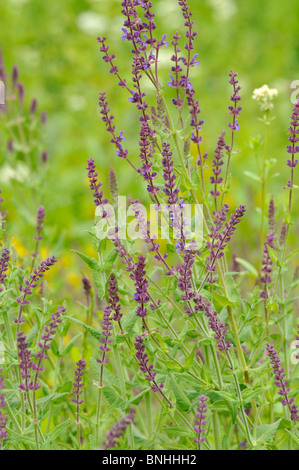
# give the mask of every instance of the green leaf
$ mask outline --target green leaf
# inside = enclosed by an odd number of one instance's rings
[[[103,393],[108,402],[112,407],[112,409],[119,408],[123,409],[124,411],[127,407],[128,403],[119,396],[113,388],[108,386],[104,386],[103,389]]]
[[[176,403],[178,408],[183,411],[188,411],[191,405],[191,404],[187,397],[180,386],[178,384],[173,376],[171,376],[171,387],[176,399]]]
[[[79,320],[75,318],[67,316],[64,316],[64,318],[66,318],[72,322],[76,323],[84,327],[93,337],[99,341],[101,341],[101,332],[93,328]]]
[[[267,442],[271,440],[273,440],[279,426],[281,420],[279,420],[272,424],[264,424],[256,428],[256,439],[259,444]]]
[[[116,251],[114,250],[112,250],[108,255],[104,263],[104,269],[110,269],[113,265],[118,255]]]
[[[195,344],[193,349],[191,353],[188,357],[185,358],[184,369],[185,371],[189,371],[193,364],[196,350],[197,346],[196,344]]]
[[[59,437],[62,432],[63,432],[69,427],[70,423],[70,419],[67,419],[67,420],[59,424],[49,433],[49,437],[53,439],[54,440]]]
[[[93,258],[88,257],[88,256],[83,253],[76,250],[70,250],[72,251],[78,255],[92,270],[98,270],[99,272],[100,268],[99,263]]]

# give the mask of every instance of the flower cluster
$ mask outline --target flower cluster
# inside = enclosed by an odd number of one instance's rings
[[[298,415],[298,409],[294,402],[294,398],[288,396],[290,389],[288,386],[288,380],[285,380],[286,375],[283,368],[278,354],[274,346],[268,343],[266,347],[267,353],[270,359],[274,374],[275,378],[275,385],[279,388],[279,392],[278,392],[281,397],[281,401],[283,405],[289,408],[291,420],[296,424],[299,418]]]
[[[110,141],[111,143],[115,144],[117,156],[121,158],[127,159],[128,151],[123,149],[122,143],[125,139],[124,135],[122,130],[117,137],[115,131],[115,125],[113,124],[114,116],[110,114],[110,110],[108,107],[108,102],[106,99],[106,92],[101,93],[100,91],[99,96],[99,102],[100,112],[102,116],[102,119],[106,126],[107,131],[111,134],[112,138]]]
[[[271,232],[275,233],[276,229],[275,212],[274,198],[272,197],[269,204],[268,211],[268,221],[269,227]]]
[[[205,314],[208,319],[209,326],[216,336],[215,337],[218,341],[217,346],[220,351],[227,351],[231,348],[231,343],[225,339],[226,329],[222,322],[219,320],[217,312],[213,309],[211,303],[207,301],[204,297],[198,295],[193,298],[195,305],[195,312],[201,311]]]
[[[165,182],[165,188],[163,188],[163,191],[167,197],[167,202],[170,206],[177,203],[179,199],[178,196],[179,190],[176,186],[175,181],[177,177],[174,171],[174,163],[172,157],[173,154],[170,150],[170,143],[162,143],[162,152],[163,160],[162,158],[163,174],[163,178]]]
[[[35,390],[41,387],[39,385],[37,382],[39,372],[43,371],[44,367],[41,364],[42,360],[48,358],[47,352],[50,348],[58,327],[62,320],[61,316],[62,316],[66,309],[62,306],[58,306],[57,311],[51,315],[51,319],[48,323],[44,328],[44,332],[41,336],[41,341],[37,342],[40,350],[33,356],[38,359],[38,363],[31,368],[36,371],[36,375],[34,385]]]
[[[205,440],[205,434],[204,436],[205,429],[204,425],[205,426],[207,422],[206,418],[206,414],[208,410],[206,403],[208,399],[205,395],[201,395],[199,399],[199,406],[196,407],[196,412],[194,421],[195,427],[194,425],[194,430],[198,437],[194,439],[194,442],[198,444],[198,450],[200,450],[200,446]]]
[[[17,297],[16,301],[20,306],[18,318],[14,319],[15,323],[23,323],[24,319],[22,316],[24,304],[25,306],[31,302],[27,298],[27,296],[32,294],[32,289],[36,287],[39,280],[44,277],[45,272],[49,270],[57,261],[54,256],[41,262],[40,266],[37,268],[33,268],[33,272],[30,276],[30,280],[25,279],[24,282],[25,286],[21,286],[20,290],[23,292],[23,298]]]
[[[271,232],[267,235],[267,239],[264,244],[263,257],[262,262],[262,266],[261,270],[262,274],[260,277],[260,281],[263,287],[263,289],[260,295],[261,298],[266,299],[268,298],[267,287],[271,282],[272,281],[271,276],[273,263],[270,256],[268,247],[274,249],[274,234],[275,233]]]
[[[119,301],[118,288],[117,281],[114,275],[112,274],[109,279],[109,283],[108,292],[109,295],[108,302],[111,308],[114,313],[113,320],[119,322],[123,316],[121,312],[120,313],[121,307]]]
[[[274,106],[272,101],[278,94],[278,93],[277,89],[273,88],[269,88],[265,83],[262,87],[254,89],[252,97],[252,99],[256,100],[259,104],[261,111],[266,112],[268,112],[273,109]]]
[[[112,349],[107,345],[111,344],[112,340],[111,338],[112,334],[113,326],[111,318],[111,314],[112,310],[110,306],[106,306],[104,309],[104,313],[102,325],[102,335],[100,339],[101,343],[99,347],[102,352],[102,358],[100,359],[97,358],[97,362],[101,365],[101,370],[99,386],[102,386],[103,370],[103,366],[109,362],[109,358],[107,357],[107,353]]]
[[[83,377],[85,372],[86,366],[86,361],[83,359],[81,359],[76,363],[77,367],[75,371],[75,379],[73,383],[74,390],[73,391],[74,398],[72,400],[77,406],[77,408],[82,404],[84,403],[84,399],[80,400],[80,396],[83,392],[83,388],[85,384],[83,382]]]
[[[178,281],[178,286],[183,293],[182,300],[187,301],[191,300],[194,296],[194,290],[192,286],[192,269],[194,262],[194,252],[190,250],[191,251],[187,251],[184,257],[183,264],[178,266],[177,270],[180,277]],[[190,316],[192,313],[189,307],[186,311]]]
[[[150,300],[148,292],[148,281],[145,276],[146,276],[145,263],[146,259],[144,256],[140,256],[135,266],[134,274],[129,275],[135,282],[136,291],[134,294],[134,298],[138,304],[136,315],[143,318],[147,316],[147,309],[145,306],[148,302]]]
[[[133,408],[130,408],[129,413],[120,419],[118,423],[117,423],[113,426],[112,430],[109,430],[106,437],[106,441],[103,445],[106,450],[114,448],[117,443],[116,439],[119,439],[130,424],[134,423],[135,411]]]
[[[26,392],[29,390],[34,390],[35,388],[34,382],[29,380],[31,377],[32,371],[35,366],[31,356],[31,352],[28,347],[29,343],[26,340],[26,335],[22,332],[17,332],[17,349],[18,353],[20,374],[23,380],[22,380],[19,386],[21,391]]]
[[[43,206],[40,206],[38,209],[37,214],[36,233],[35,237],[34,235],[35,240],[37,240],[38,241],[43,239],[43,236],[41,236],[41,232],[43,228],[43,226],[45,215],[45,211]]]
[[[88,165],[87,169],[88,173],[89,185],[91,189],[93,192],[94,202],[96,206],[100,206],[104,204],[107,204],[107,199],[103,199],[103,192],[98,190],[102,187],[102,183],[98,181],[98,173],[95,166],[94,159],[90,158],[88,161]],[[104,210],[102,216],[104,217],[106,216],[106,212]]]
[[[211,242],[206,242],[210,252],[207,258],[208,262],[206,266],[207,271],[210,273],[209,282],[216,282],[213,277],[216,267],[216,261],[224,255],[224,250],[228,242],[230,241],[238,223],[240,223],[242,217],[244,216],[246,209],[244,205],[240,205],[230,217],[229,222],[225,222],[228,214],[229,208],[228,204],[224,204],[222,208],[218,211],[213,213],[214,217],[214,225],[210,226],[211,233],[209,235]]]
[[[136,356],[140,369],[145,375],[146,380],[152,382],[151,389],[155,392],[160,392],[165,385],[161,382],[159,386],[155,380],[155,378],[157,373],[153,371],[153,365],[148,363],[149,361],[148,356],[145,350],[144,340],[142,336],[136,336],[134,345],[136,352]]]
[[[240,116],[240,112],[243,108],[237,105],[241,99],[239,92],[242,88],[238,85],[239,81],[235,78],[238,76],[238,73],[231,71],[229,75],[230,79],[229,83],[233,86],[233,94],[230,98],[230,99],[233,103],[233,105],[228,107],[229,111],[229,115],[230,113],[233,117],[233,122],[228,124],[228,125],[233,132],[239,130],[238,117]]]
[[[6,248],[4,248],[1,254],[0,259],[0,285],[2,284],[2,286],[5,282],[7,276],[8,275],[4,273],[7,271],[8,267],[8,263],[10,259],[10,251]],[[4,289],[0,286],[0,293]]]
[[[287,164],[291,169],[291,180],[288,180],[287,187],[292,188],[293,186],[293,171],[295,167],[296,167],[298,163],[298,159],[295,159],[295,155],[299,153],[299,144],[298,146],[299,138],[299,98],[294,106],[289,129],[289,135],[288,139],[290,143],[287,147],[287,152],[291,155],[291,159],[287,159]]]
[[[217,209],[217,201],[216,199],[220,194],[218,187],[222,182],[223,178],[220,176],[222,171],[222,167],[224,164],[223,157],[223,153],[226,145],[224,140],[225,132],[222,132],[218,139],[217,146],[215,150],[215,156],[213,161],[212,162],[213,172],[214,176],[211,176],[210,179],[211,184],[214,185],[214,189],[210,191],[210,193],[215,199],[215,203]]]
[[[4,376],[2,375],[3,371],[4,370],[0,369],[0,449],[1,451],[2,446],[5,441],[7,441],[7,434],[8,434],[6,429],[7,419],[5,415],[4,415],[2,411],[6,406],[5,398],[5,394],[2,392],[5,388],[4,381]]]

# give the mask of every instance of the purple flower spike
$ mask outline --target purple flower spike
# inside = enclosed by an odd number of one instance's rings
[[[85,372],[86,366],[86,361],[83,359],[81,359],[76,363],[77,367],[75,371],[75,380],[73,383],[74,389],[72,394],[76,397],[71,400],[77,405],[77,410],[79,410],[79,406],[84,403],[84,399],[80,399],[80,396],[83,392],[82,388],[84,387],[83,378]]]
[[[121,438],[127,428],[130,424],[134,423],[135,411],[132,407],[129,413],[120,419],[107,434],[106,438],[106,442],[103,443],[103,445],[106,450],[108,449],[112,449],[116,446],[117,442],[116,439],[117,439]]]
[[[148,293],[148,281],[145,277],[146,273],[145,268],[145,260],[146,260],[144,256],[140,256],[136,264],[134,274],[130,277],[135,280],[136,293],[134,294],[134,298],[138,304],[136,315],[142,318],[147,317],[147,309],[145,306],[150,299]]]
[[[275,384],[279,389],[279,394],[282,398],[281,399],[283,406],[287,406],[289,408],[291,420],[296,424],[299,418],[298,415],[298,409],[294,402],[294,398],[289,398],[288,396],[290,389],[288,386],[288,380],[285,380],[286,375],[278,354],[274,346],[268,343],[266,349],[269,358],[270,358],[275,378]]]
[[[102,335],[101,340],[100,338],[101,343],[99,347],[102,352],[102,359],[96,359],[99,364],[101,364],[101,368],[99,386],[102,387],[103,385],[102,381],[103,379],[103,369],[105,364],[109,363],[109,359],[106,354],[112,349],[108,345],[112,342],[111,335],[112,337],[113,323],[112,325],[111,315],[112,309],[109,305],[104,308],[104,313],[102,325]]]
[[[109,282],[109,289],[108,287],[109,298],[108,302],[112,309],[114,313],[113,320],[119,322],[123,316],[120,311],[121,310],[121,306],[119,302],[118,288],[117,281],[113,273],[110,277]]]
[[[291,170],[291,180],[288,181],[286,187],[292,190],[294,182],[294,169],[298,163],[298,159],[295,159],[295,157],[299,152],[299,144],[298,146],[299,140],[299,98],[294,106],[293,111],[291,118],[290,127],[288,128],[289,132],[289,136],[288,139],[290,143],[287,147],[287,152],[291,155],[291,159],[287,159],[287,164]],[[290,196],[289,211],[291,204],[291,198]]]
[[[159,386],[155,380],[156,374],[153,370],[153,365],[151,364],[148,365],[149,360],[145,348],[144,343],[143,345],[144,340],[142,336],[135,337],[135,342],[134,344],[136,352],[136,356],[140,369],[145,375],[146,380],[152,382],[151,389],[156,393],[162,390],[165,384],[161,383]]]
[[[42,240],[43,238],[43,236],[41,236],[41,232],[43,228],[43,225],[45,217],[45,211],[43,206],[41,206],[38,208],[37,215],[37,221],[36,228],[37,234],[34,236],[35,240]]]
[[[99,96],[99,100],[100,114],[101,112],[103,122],[105,123],[106,129],[110,134],[112,138],[111,138],[110,142],[114,144],[116,148],[116,153],[118,157],[126,159],[128,155],[128,151],[123,149],[121,142],[125,140],[125,138],[122,130],[117,137],[115,133],[114,116],[110,112],[108,101],[107,101],[105,92],[101,93],[100,91]]]
[[[207,405],[206,407],[206,402],[208,399],[206,396],[202,395],[199,399],[199,406],[196,407],[196,413],[194,421],[195,426],[194,427],[194,431],[196,432],[197,436],[197,438],[193,441],[198,444],[198,450],[200,450],[201,442],[202,444],[205,440],[205,434],[204,436],[205,430],[205,426],[207,422],[206,418],[206,414],[208,410]]]
[[[0,285],[3,284],[1,285],[5,284],[5,279],[6,281],[7,274],[5,274],[8,268],[8,263],[10,259],[10,251],[6,248],[4,248],[1,254],[0,259]],[[0,287],[0,292],[4,290],[2,289],[4,288]]]
[[[29,390],[34,390],[34,384],[30,380],[32,373],[33,368],[35,365],[32,359],[30,350],[28,348],[28,343],[26,340],[26,335],[22,332],[17,332],[17,347],[18,353],[20,374],[23,380],[21,382],[19,387],[21,391],[25,392]]]
[[[222,132],[218,138],[217,147],[215,150],[215,156],[212,162],[213,172],[214,176],[211,176],[210,179],[211,184],[214,185],[214,189],[209,192],[215,199],[215,205],[217,210],[217,202],[216,198],[220,195],[220,192],[218,186],[222,183],[223,179],[220,175],[222,171],[222,167],[224,164],[223,157],[223,153],[226,145],[224,140],[225,132]]]
[[[207,246],[210,250],[210,254],[207,258],[208,264],[207,262],[206,268],[209,273],[209,282],[211,283],[217,280],[212,276],[216,269],[216,261],[224,255],[224,250],[228,242],[230,241],[238,223],[240,223],[242,217],[244,216],[246,209],[244,205],[240,205],[230,217],[229,222],[225,222],[228,214],[229,208],[228,204],[224,204],[222,208],[218,211],[213,213],[214,219],[214,224],[209,227],[211,231],[209,235],[211,242],[207,242]]]
[[[4,370],[0,369],[0,450],[2,449],[3,443],[7,441],[7,432],[6,428],[7,420],[6,416],[4,415],[2,411],[6,406],[5,397],[5,393],[1,392],[5,389],[3,371]]]
[[[196,295],[193,300],[195,304],[195,312],[201,311],[205,314],[208,319],[211,330],[215,333],[215,337],[218,341],[217,346],[220,351],[227,351],[231,348],[231,343],[225,339],[226,331],[225,327],[222,323],[218,318],[218,314],[212,307],[210,303],[204,297]]]
[[[229,83],[233,86],[233,95],[229,99],[233,102],[233,106],[228,106],[229,111],[229,115],[230,113],[233,117],[233,120],[232,125],[230,122],[228,125],[232,131],[232,132],[237,131],[241,128],[240,127],[238,123],[238,118],[242,109],[242,107],[238,106],[238,104],[241,99],[239,93],[241,89],[242,88],[238,85],[239,81],[235,78],[239,75],[236,73],[231,70],[230,74],[229,75],[230,79]]]
[[[269,227],[271,232],[275,233],[276,229],[275,214],[275,208],[274,201],[273,197],[272,197],[269,204],[268,211],[268,221]]]
[[[262,264],[262,268],[261,270],[262,274],[260,278],[261,283],[263,287],[263,289],[260,295],[261,298],[266,299],[268,298],[267,286],[272,282],[271,276],[273,263],[270,257],[268,247],[274,249],[274,234],[275,233],[271,232],[267,235],[267,239],[264,245]]]
[[[53,266],[55,262],[58,262],[54,256],[41,262],[40,266],[37,268],[33,268],[33,272],[30,276],[30,280],[25,279],[24,282],[25,286],[23,286],[19,289],[23,292],[23,298],[17,297],[16,301],[20,306],[18,318],[14,319],[15,323],[23,323],[24,319],[22,316],[24,304],[25,306],[31,302],[27,298],[27,296],[32,294],[32,289],[37,287],[37,283],[40,279],[44,277],[45,272],[49,270]]]
[[[96,206],[99,206],[103,204],[107,204],[108,200],[107,199],[103,199],[103,192],[98,190],[102,187],[102,183],[98,181],[98,172],[96,171],[96,167],[94,161],[91,157],[88,161],[88,165],[87,169],[88,173],[89,185],[91,189],[93,192],[94,202]],[[108,214],[104,210],[103,214],[103,218],[104,217]]]
[[[37,342],[40,350],[33,356],[38,359],[38,363],[32,367],[36,372],[34,384],[34,390],[40,389],[40,385],[38,383],[38,374],[44,370],[44,368],[41,364],[42,360],[48,358],[47,352],[50,348],[58,327],[62,320],[61,316],[62,316],[66,309],[62,306],[59,306],[56,312],[51,315],[51,319],[48,324],[44,328],[44,332],[41,336],[41,341]]]

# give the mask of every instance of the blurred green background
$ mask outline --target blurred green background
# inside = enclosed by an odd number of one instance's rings
[[[87,158],[92,156],[97,162],[102,181],[107,184],[109,167],[112,163],[117,172],[120,194],[131,194],[144,200],[144,187],[127,164],[117,158],[99,116],[97,101],[99,91],[107,90],[112,112],[117,118],[117,129],[125,131],[132,160],[138,165],[138,140],[136,134],[137,113],[134,106],[129,103],[127,94],[117,86],[117,82],[108,72],[108,68],[101,58],[96,37],[107,35],[111,50],[117,54],[117,63],[122,75],[129,75],[131,55],[129,45],[121,40],[123,19],[119,0],[52,0],[48,2],[37,0],[0,0],[0,42],[7,71],[16,63],[26,88],[27,104],[33,96],[38,100],[39,111],[46,110],[49,117],[45,140],[50,159],[45,203],[47,215],[45,226],[49,245],[56,246],[56,256],[62,256],[64,271],[60,281],[79,288],[82,265],[69,248],[92,251],[87,231],[90,227],[94,211],[85,171]],[[278,210],[282,211],[288,197],[281,189],[288,178],[289,171],[285,164],[286,159],[287,129],[291,114],[290,83],[299,79],[299,36],[298,32],[299,4],[297,0],[289,0],[283,3],[279,0],[189,0],[199,34],[194,47],[199,54],[200,66],[192,72],[192,80],[197,91],[205,123],[203,130],[205,151],[212,152],[220,132],[227,129],[229,118],[227,111],[231,90],[228,84],[228,74],[231,68],[239,72],[243,109],[236,146],[241,151],[233,158],[232,169],[233,173],[231,201],[233,207],[240,203],[247,203],[249,211],[239,241],[241,250],[255,250],[257,241],[254,235],[259,226],[259,216],[254,207],[260,203],[260,189],[258,183],[244,175],[245,170],[256,171],[256,159],[248,144],[250,138],[259,135],[263,138],[265,125],[257,119],[261,116],[257,103],[251,99],[253,89],[266,83],[278,89],[279,95],[275,102],[275,119],[271,125],[268,157],[277,159],[277,166],[273,172],[281,174],[269,182],[267,197],[277,196]],[[15,208],[15,184],[1,181],[8,213],[9,233],[18,233],[20,243],[25,245],[32,237],[34,217],[29,221]],[[183,22],[177,0],[153,0],[160,34],[168,33],[168,39],[177,30],[182,31]],[[172,52],[170,47],[164,52],[161,64],[161,75],[166,86],[171,65],[169,58]],[[1,132],[1,150],[6,146]],[[298,204],[294,203],[295,211],[298,216]],[[172,91],[168,89],[166,92],[170,99]]]

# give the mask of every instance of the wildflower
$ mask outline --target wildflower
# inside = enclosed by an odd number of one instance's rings
[[[21,382],[19,386],[20,390],[24,392],[34,389],[34,383],[28,380],[31,378],[32,370],[35,365],[33,361],[31,356],[31,352],[28,347],[28,343],[26,340],[26,335],[22,332],[17,332],[17,349],[18,353],[20,374],[23,380]]]
[[[99,386],[102,386],[103,372],[103,366],[109,362],[109,358],[107,357],[107,353],[112,349],[108,346],[112,341],[111,337],[112,335],[112,331],[113,327],[111,319],[111,314],[112,310],[110,306],[106,306],[104,309],[104,313],[102,325],[102,336],[100,340],[101,344],[99,347],[102,352],[102,358],[100,359],[97,358],[97,362],[102,365],[101,366],[100,379]]]
[[[272,197],[269,204],[268,211],[268,221],[269,227],[271,232],[275,233],[276,228],[275,217],[275,208],[274,201],[273,197]]]
[[[34,236],[35,240],[41,240],[44,238],[41,236],[41,232],[43,228],[43,226],[45,215],[45,211],[43,206],[41,206],[38,208],[37,217],[37,221],[36,228],[37,234]]]
[[[16,301],[20,306],[19,313],[18,317],[14,319],[15,323],[23,323],[24,319],[22,316],[24,304],[25,306],[31,302],[27,298],[27,296],[32,294],[32,289],[36,287],[39,280],[44,277],[44,273],[50,269],[57,261],[54,256],[41,262],[40,266],[37,268],[33,268],[33,272],[30,276],[30,280],[25,279],[24,282],[25,286],[23,286],[19,289],[23,292],[23,298],[17,297]]]
[[[91,190],[93,191],[94,202],[96,206],[100,206],[107,203],[107,199],[103,199],[103,192],[98,190],[102,187],[102,183],[98,181],[98,173],[95,168],[97,168],[95,166],[94,159],[90,158],[88,161],[88,166],[87,168],[88,172],[88,176]],[[104,218],[107,214],[104,210],[103,212],[103,216]]]
[[[281,399],[283,406],[287,406],[289,408],[291,420],[296,424],[299,418],[298,415],[298,409],[294,402],[294,397],[289,398],[288,396],[290,389],[288,386],[288,380],[285,380],[286,375],[282,366],[279,356],[277,352],[272,345],[268,343],[266,347],[267,353],[269,358],[270,358],[275,378],[275,384],[279,389],[279,394],[282,398]]]
[[[257,101],[260,107],[261,111],[266,112],[267,112],[271,111],[274,107],[272,100],[278,95],[278,90],[274,88],[270,88],[265,83],[262,87],[254,89],[253,93],[252,98],[253,99]]]
[[[194,421],[195,427],[194,425],[194,430],[197,434],[197,438],[193,440],[195,441],[194,442],[198,444],[198,450],[200,450],[200,446],[205,440],[205,430],[204,426],[205,426],[207,422],[206,417],[205,417],[208,410],[207,405],[206,407],[206,402],[208,399],[205,395],[201,395],[199,399],[199,406],[196,407],[196,413]]]
[[[210,191],[210,193],[215,199],[215,204],[217,208],[217,203],[216,199],[220,194],[218,187],[218,185],[222,183],[223,179],[220,175],[221,175],[222,169],[223,164],[224,166],[223,156],[223,152],[225,148],[225,144],[226,145],[224,140],[225,132],[222,132],[218,138],[217,147],[215,150],[215,156],[213,162],[212,160],[213,174],[215,175],[210,177],[210,182],[214,185],[214,189]]]
[[[127,428],[130,424],[134,423],[135,410],[132,408],[130,408],[129,413],[120,419],[118,423],[117,423],[113,426],[112,430],[109,430],[106,437],[106,441],[107,442],[103,443],[105,450],[114,448],[117,443],[116,439],[119,439],[123,434]]]
[[[151,364],[148,365],[149,360],[145,348],[144,343],[143,345],[144,340],[142,336],[136,336],[134,345],[136,352],[136,356],[140,369],[145,375],[146,380],[153,383],[151,389],[155,392],[161,391],[165,384],[161,383],[158,385],[155,379],[157,373],[153,371],[153,365]]]
[[[194,262],[194,252],[190,250],[186,252],[184,258],[183,265],[179,266],[178,270],[180,277],[178,282],[178,286],[183,293],[182,300],[188,301],[192,299],[194,295],[194,290],[192,286],[192,269]],[[189,315],[192,313],[188,311]]]
[[[264,242],[264,247],[262,263],[262,275],[260,278],[261,283],[263,286],[263,290],[260,295],[261,298],[266,299],[268,298],[267,287],[267,285],[271,283],[272,279],[271,279],[270,275],[272,272],[272,267],[273,263],[270,256],[269,252],[268,247],[274,249],[274,236],[273,232],[271,232],[267,235],[267,239],[265,243]]]
[[[119,322],[123,316],[120,311],[121,310],[121,306],[119,302],[118,289],[117,281],[114,275],[112,274],[109,279],[108,284],[109,282],[108,294],[109,292],[109,297],[108,302],[111,308],[114,313],[113,320]]]
[[[134,274],[130,276],[135,282],[136,291],[134,295],[134,298],[138,304],[136,315],[142,318],[146,317],[147,313],[147,309],[145,306],[148,302],[150,298],[148,294],[148,280],[144,277],[146,276],[145,265],[145,260],[146,260],[144,256],[140,256],[137,263],[136,262],[135,267]]]
[[[229,111],[229,115],[230,113],[233,117],[233,122],[228,124],[229,128],[233,131],[237,131],[241,128],[240,127],[238,123],[238,119],[237,119],[240,115],[240,110],[241,112],[242,108],[243,107],[237,106],[241,98],[239,94],[241,87],[238,85],[239,81],[235,78],[239,75],[235,71],[234,73],[232,69],[229,75],[230,79],[229,83],[234,86],[233,87],[233,94],[230,98],[230,100],[234,103],[233,106],[228,106]],[[230,151],[233,149],[226,148]]]
[[[291,144],[287,146],[287,152],[291,155],[291,159],[287,159],[287,164],[291,170],[291,180],[287,182],[287,187],[292,190],[293,186],[294,178],[294,170],[298,163],[298,159],[295,159],[295,155],[299,154],[299,145],[297,145],[299,141],[299,99],[295,104],[291,118],[291,121],[289,129],[289,135],[288,139]],[[291,196],[290,194],[289,207],[289,212],[291,208]]]
[[[210,254],[207,258],[208,264],[207,262],[206,268],[209,273],[209,282],[215,282],[213,275],[216,269],[216,261],[224,255],[224,250],[228,242],[230,241],[238,223],[240,223],[242,217],[244,216],[246,209],[244,205],[240,205],[230,217],[230,221],[225,223],[229,209],[228,204],[224,204],[222,208],[218,211],[213,213],[214,217],[214,224],[209,227],[211,231],[209,235],[211,242],[207,242],[207,246],[210,250]]]
[[[83,378],[85,372],[86,366],[86,361],[83,359],[81,359],[76,363],[77,367],[75,371],[75,380],[73,383],[74,390],[73,391],[74,398],[71,400],[77,405],[77,409],[79,412],[79,405],[83,404],[84,403],[84,399],[80,400],[80,396],[83,392],[82,388],[84,387]]]
[[[110,114],[110,110],[108,107],[108,102],[106,98],[106,92],[101,93],[100,91],[99,96],[99,102],[100,112],[102,116],[102,119],[105,124],[107,130],[110,134],[112,138],[111,138],[110,142],[116,145],[116,153],[118,157],[126,159],[128,155],[128,151],[123,149],[121,142],[125,140],[122,130],[117,137],[115,133],[114,116]]]
[[[226,329],[222,322],[219,320],[217,312],[213,309],[211,303],[207,301],[204,297],[197,294],[193,299],[195,306],[195,312],[202,311],[208,319],[210,329],[217,335],[215,337],[218,341],[217,346],[220,351],[227,351],[231,348],[231,343],[225,339]]]
[[[0,285],[4,285],[6,280],[7,274],[5,274],[8,268],[8,263],[10,259],[10,251],[6,248],[4,248],[1,254],[0,259]],[[4,288],[0,287],[0,292],[4,290],[2,289]]]
[[[48,358],[47,352],[50,348],[58,327],[62,320],[61,316],[62,316],[66,309],[62,306],[59,306],[56,312],[51,315],[51,319],[48,324],[44,328],[44,332],[41,336],[41,341],[38,342],[38,347],[41,349],[33,356],[38,359],[38,364],[31,367],[36,371],[36,373],[34,384],[34,391],[41,387],[40,386],[37,381],[39,372],[43,371],[45,367],[41,366],[42,359],[43,360]]]
[[[178,197],[179,189],[175,188],[176,184],[175,181],[177,177],[174,171],[174,163],[172,157],[173,154],[170,150],[170,143],[162,143],[162,152],[163,160],[162,158],[163,174],[163,178],[165,182],[165,188],[163,188],[163,191],[167,197],[167,202],[169,205],[176,204],[179,199]]]

